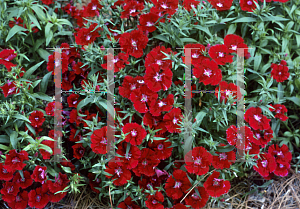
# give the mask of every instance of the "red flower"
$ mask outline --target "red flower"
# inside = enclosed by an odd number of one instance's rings
[[[151,0],[153,3],[155,7],[156,8],[163,14],[168,14],[168,17],[172,16],[177,11],[179,3],[178,4],[178,0]]]
[[[185,202],[186,204],[191,206],[191,208],[195,209],[199,209],[204,207],[206,204],[209,198],[209,195],[206,191],[204,187],[195,187],[190,194],[185,198]],[[198,193],[194,190],[197,189],[200,195],[199,197]]]
[[[22,150],[21,152],[17,153],[18,152],[14,149],[9,151],[9,154],[6,154],[6,156],[4,168],[8,171],[22,170],[26,165],[27,164],[22,162],[25,160],[29,160],[27,151]]]
[[[205,183],[203,185],[205,188],[208,194],[213,197],[219,197],[224,194],[228,192],[231,186],[229,181],[224,181],[223,179],[219,179],[217,178],[221,175],[220,174],[219,172],[214,171],[207,179]]]
[[[47,178],[47,171],[46,173],[47,168],[48,167],[44,166],[43,167],[39,165],[37,165],[34,170],[32,176],[31,174],[31,178],[36,182],[39,182],[43,184],[46,182]]]
[[[232,5],[233,0],[208,0],[212,5],[215,8],[219,11],[224,11],[229,10]]]
[[[219,169],[230,168],[231,165],[235,162],[236,156],[234,151],[230,151],[231,152],[217,152],[215,153],[219,155],[217,156],[213,156],[212,165],[215,167],[213,168]],[[221,146],[225,146],[225,144],[221,144]]]
[[[145,85],[144,85],[137,89],[134,89],[130,95],[130,100],[135,104],[133,104],[135,109],[140,113],[144,113],[148,112],[148,108],[147,108],[146,104],[150,105],[152,101],[157,99],[158,96],[156,92],[154,92],[151,90]]]
[[[185,59],[186,59],[186,57],[182,57],[183,62],[188,65],[191,64],[195,64],[200,63],[205,60],[209,60],[209,58],[204,56],[203,53],[205,50],[205,46],[201,44],[188,44],[184,46],[184,51],[186,55],[187,51],[186,48],[192,48],[191,51],[191,63],[187,63]]]
[[[243,38],[237,35],[233,34],[229,34],[225,36],[224,41],[224,45],[228,48],[230,53],[237,53],[237,48],[248,48],[246,44],[244,42]],[[243,53],[246,54],[248,53],[248,49],[245,49],[247,50]]]
[[[232,63],[233,61],[233,55],[229,55],[229,50],[226,46],[226,45],[217,44],[217,45],[210,47],[209,52],[208,52],[210,56],[217,64],[221,65],[225,65],[227,63]]]
[[[140,88],[141,86],[145,85],[144,82],[143,77],[139,76],[138,76],[134,78],[130,76],[126,75],[124,78],[122,85],[122,86],[119,87],[119,92],[121,96],[129,99],[130,97],[131,92],[136,89]]]
[[[151,13],[143,14],[139,17],[139,23],[138,28],[143,31],[152,32],[154,32],[156,30],[156,26],[155,25],[157,21],[159,18],[159,16],[157,14],[153,13],[149,12]]]
[[[95,187],[101,188],[100,187],[101,180],[100,178],[96,178],[95,180],[96,175],[92,173],[88,173],[89,183],[90,186],[93,191],[99,194],[101,192],[96,188]]]
[[[53,4],[54,3],[53,0],[42,0],[43,3],[47,5]]]
[[[119,53],[116,57],[115,55],[113,61],[113,66],[111,67],[114,67],[114,73],[118,72],[125,67],[125,64],[130,64],[130,62],[128,62],[128,58],[129,58],[128,54],[123,53]],[[108,69],[107,66],[108,63],[105,63],[101,65],[103,69]],[[106,54],[104,57],[105,62],[106,61],[107,61],[108,56]]]
[[[158,101],[152,100],[152,103],[150,105],[150,112],[152,115],[153,116],[160,116],[162,112],[166,111],[167,112],[171,110],[173,106],[174,102],[174,96],[173,94],[169,94],[168,97],[161,100],[156,100]]]
[[[272,0],[275,2],[279,2],[284,3],[290,1],[288,0]]]
[[[170,133],[181,133],[180,125],[179,125],[182,120],[183,115],[181,113],[181,109],[179,108],[173,108],[170,112],[164,115],[163,120],[165,123],[166,128],[167,128]]]
[[[251,127],[255,130],[266,130],[270,128],[270,122],[271,120],[267,118],[267,117],[262,114],[262,111],[260,107],[250,107],[246,112],[244,118],[245,116],[245,121],[248,122]]]
[[[61,191],[65,189],[65,187],[67,187],[69,182],[71,181],[69,180],[68,179],[68,178],[66,174],[61,174],[63,173],[59,172],[58,176],[55,176],[55,181],[53,182],[49,180],[47,182],[48,187],[50,191],[50,192],[55,193],[59,191]]]
[[[8,81],[6,84],[1,87],[0,87],[2,90],[5,98],[6,97],[10,95],[15,94],[17,93],[17,89],[15,84],[16,84],[14,80],[14,82]]]
[[[69,61],[68,63],[69,58],[67,54],[65,53],[61,53],[61,60],[59,60],[56,64],[55,57],[57,52],[55,52],[51,55],[49,55],[48,59],[47,68],[47,69],[50,73],[51,71],[53,76],[54,74],[54,72],[55,68],[61,66],[62,73],[64,73],[68,71],[68,67]]]
[[[165,189],[167,196],[175,200],[180,199],[190,188],[192,186],[187,176],[187,173],[181,170],[175,170],[173,173],[173,178],[172,176],[168,178],[165,185]]]
[[[41,127],[44,121],[45,121],[44,114],[43,112],[35,110],[36,111],[34,111],[29,115],[29,119],[31,123],[32,126],[36,128],[39,127]]]
[[[145,36],[141,30],[135,30],[128,33],[123,33],[120,37],[119,42],[123,51],[128,54],[136,58],[139,58],[143,56],[143,49],[145,49],[147,45],[148,41],[148,37],[146,35]]]
[[[168,57],[165,54],[170,54],[172,53],[176,54],[173,52],[172,52],[171,48],[166,48],[163,46],[157,46],[148,53],[145,59],[145,65],[146,69],[151,67],[154,63],[155,64],[159,65],[161,69],[171,69],[172,67],[172,60],[168,59],[165,59]],[[163,54],[162,52],[166,53],[164,54]]]
[[[141,12],[138,12],[138,10],[141,11],[144,9],[144,4],[142,3],[137,2],[139,1],[128,1],[124,4],[123,9],[124,11],[122,12],[120,17],[123,18],[129,18],[130,16],[134,17],[138,15]]]
[[[261,159],[258,159],[257,162],[257,166],[252,167],[262,176],[265,177],[269,176],[269,173],[272,173],[276,168],[276,164],[275,159],[271,154],[267,153],[264,153],[260,155]]]
[[[155,152],[155,157],[156,155],[158,159],[163,160],[164,160],[168,158],[172,155],[172,152],[173,148],[169,146],[173,145],[172,144],[169,140],[167,143],[168,138],[165,139],[167,140],[153,140],[153,142],[149,141],[148,144],[149,148],[153,149]]]
[[[125,141],[130,143],[132,145],[140,145],[145,137],[146,137],[147,133],[144,128],[140,125],[136,123],[128,123],[123,126],[122,131],[126,136],[125,137]],[[130,133],[127,135],[125,134]]]
[[[243,11],[253,12],[253,10],[256,10],[256,6],[254,2],[259,3],[255,0],[240,0],[240,6]]]
[[[114,162],[111,160],[108,164],[108,165],[105,171],[106,172],[112,175],[110,176],[106,175],[107,178],[112,178],[113,182],[113,184],[117,186],[121,186],[127,183],[128,182],[126,181],[131,179],[131,172],[123,166],[119,166],[116,162]]]
[[[280,64],[276,64],[272,63],[271,66],[272,70],[271,73],[271,77],[272,77],[278,82],[282,82],[288,79],[290,75],[291,74],[287,71],[290,69],[288,69],[286,61],[282,60]]]
[[[91,2],[85,7],[84,8],[83,13],[84,17],[90,17],[99,16],[99,12],[98,9],[102,9],[103,7],[100,3],[100,1],[98,0],[91,0]]]
[[[149,126],[152,130],[153,127],[155,130],[160,130],[156,133],[160,134],[165,133],[167,131],[167,127],[166,129],[165,124],[167,123],[163,122],[163,117],[162,115],[155,117],[153,116],[148,112],[144,114],[143,121],[145,126]]]
[[[43,140],[41,144],[45,145],[51,148],[52,152],[52,154],[44,149],[39,149],[39,150],[43,157],[43,159],[51,159],[49,158],[53,155],[54,151],[54,141],[48,140]]]
[[[192,7],[196,9],[197,9],[197,7],[200,2],[201,1],[193,0],[184,0],[183,3],[184,8],[188,11],[190,12],[192,9]]]
[[[140,209],[140,207],[133,202],[131,197],[129,195],[125,200],[118,205],[118,208],[125,209],[130,209],[128,208],[135,209]]]
[[[13,175],[15,171],[13,171],[7,170],[3,164],[4,163],[0,163],[0,180],[9,181],[13,178]]]
[[[290,167],[290,163],[292,159],[292,155],[290,151],[289,150],[288,146],[284,144],[280,147],[276,144],[274,146],[274,144],[269,147],[268,152],[270,154],[274,157],[275,157],[276,164],[276,168],[274,172],[275,175],[283,177],[288,175],[288,174]]]
[[[85,152],[85,149],[82,145],[82,143],[76,143],[76,144],[72,146],[73,150],[73,154],[74,158],[79,159],[81,159],[83,156]]]
[[[76,75],[75,75],[74,71],[66,71],[66,72],[62,74],[62,79],[61,88],[66,91],[69,91],[73,86],[73,85],[72,81],[74,80]]]
[[[273,134],[272,136],[273,131],[270,127],[269,129],[265,130],[264,131],[263,135],[262,135],[260,130],[255,130],[253,131],[254,137],[249,141],[253,142],[253,143],[261,146],[264,147],[269,143],[267,142],[270,142],[273,136]]]
[[[45,184],[41,186],[43,187],[39,187],[34,190],[31,190],[28,195],[29,199],[28,204],[30,207],[34,207],[40,209],[44,208],[49,202],[50,200],[48,193],[47,195],[48,188],[49,187]]]
[[[229,83],[229,84],[225,81],[221,81],[219,84],[219,88],[218,86],[215,90],[215,95],[218,99],[218,95],[219,89],[220,87],[220,100],[222,103],[223,99],[226,104],[227,102],[227,100],[230,95],[234,98],[232,99],[241,99],[242,95],[241,96],[240,88],[233,83]],[[235,104],[235,103],[236,102],[232,103]]]
[[[141,152],[137,146],[133,146],[131,145],[127,154],[126,156],[126,152],[127,146],[129,146],[129,144],[125,142],[118,144],[118,149],[116,153],[121,156],[123,156],[123,158],[119,157],[116,157],[117,163],[118,165],[123,166],[127,169],[132,169],[136,167],[138,165],[139,159],[141,156]]]
[[[3,185],[3,187],[0,192],[1,192],[2,196],[2,200],[3,200],[9,203],[15,200],[15,195],[16,197],[19,191],[19,185],[17,183],[13,182],[5,182]]]
[[[189,173],[193,173],[197,175],[202,175],[206,174],[209,170],[209,166],[211,165],[213,158],[213,157],[205,148],[200,146],[201,147],[196,147],[194,148],[186,154],[185,159],[186,165],[185,167]]]
[[[12,67],[18,66],[17,65],[10,62],[11,61],[17,56],[17,54],[14,49],[5,49],[0,52],[0,64],[2,64],[7,68],[8,72],[10,72]]]
[[[164,209],[164,206],[160,203],[163,203],[164,199],[164,197],[162,193],[157,191],[156,191],[155,195],[148,195],[147,197],[147,201],[146,199],[145,203],[147,207],[147,208],[152,209]]]
[[[273,107],[273,108],[269,108],[269,110],[273,112],[274,110],[276,114],[275,117],[275,118],[279,118],[280,120],[285,121],[289,118],[283,114],[287,112],[287,108],[283,105],[279,104],[275,104],[275,105],[270,104],[271,107]]]
[[[8,206],[14,209],[25,209],[27,207],[28,199],[28,192],[24,190],[23,191],[18,193],[15,197],[15,198],[12,202],[8,203]]]
[[[171,87],[172,81],[173,72],[169,69],[162,69],[159,65],[155,64],[152,64],[151,67],[146,68],[145,74],[144,79],[145,77],[145,82],[149,89],[155,92],[162,90],[166,91],[167,89]]]
[[[82,62],[78,62],[74,64],[72,64],[72,69],[73,69],[75,74],[78,75],[79,75],[84,78],[87,78],[88,72],[91,69],[87,67],[89,66],[85,66],[83,67],[84,64]]]
[[[96,30],[95,28],[99,25],[96,23],[92,23],[89,28],[81,28],[78,32],[74,33],[75,39],[76,44],[79,45],[87,45],[92,43],[97,39],[95,38],[100,37],[99,32],[101,29],[99,26]]]
[[[160,162],[160,161],[155,154],[155,152],[150,149],[146,148],[144,148],[141,152],[141,156],[139,160],[139,162],[136,168],[133,169],[133,170],[137,176],[140,176],[140,174],[143,174],[147,176],[152,176],[155,174],[155,170],[154,169]]]
[[[22,189],[26,189],[28,187],[32,185],[33,181],[31,178],[29,171],[23,171],[24,178],[22,178],[19,172],[16,172],[16,173],[13,179],[13,182],[19,185]]]
[[[46,114],[50,116],[54,116],[55,102],[55,101],[48,103],[46,107],[45,108]]]
[[[106,151],[107,141],[107,126],[105,126],[100,129],[94,130],[93,134],[91,136],[91,143],[92,141],[91,147],[92,151],[96,153],[97,154],[106,154],[107,150]]]
[[[205,85],[211,84],[212,85],[217,85],[221,82],[222,78],[222,73],[217,64],[213,61],[211,61],[206,59],[201,62],[202,63],[197,64],[193,70],[193,74],[194,74],[196,78],[199,78],[199,84],[201,81]]]
[[[78,100],[79,96],[80,95],[76,94],[72,93],[72,94],[68,96],[67,100],[69,107],[72,107],[77,108],[77,106],[80,101]]]

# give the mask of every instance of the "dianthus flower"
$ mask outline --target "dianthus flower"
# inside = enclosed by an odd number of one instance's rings
[[[150,67],[154,64],[156,64],[160,66],[160,69],[171,69],[172,67],[172,60],[168,59],[165,59],[168,57],[164,54],[166,54],[170,55],[171,53],[175,54],[177,53],[172,52],[171,48],[165,48],[165,46],[157,46],[148,53],[145,59],[145,65],[146,69]],[[162,53],[163,52],[165,53]]]
[[[256,6],[254,2],[259,3],[255,0],[240,0],[240,6],[243,11],[254,12],[252,11],[256,9]]]
[[[253,128],[255,130],[266,130],[270,128],[270,122],[271,120],[267,118],[267,117],[262,114],[262,111],[260,107],[250,107],[246,112],[244,116],[246,122],[248,122],[252,129]]]
[[[146,199],[145,203],[147,207],[147,208],[152,209],[164,209],[164,206],[160,203],[163,203],[164,199],[164,197],[162,193],[157,191],[156,192],[154,195],[150,195],[150,193],[147,197],[147,201]]]
[[[140,24],[138,26],[139,29],[145,31],[150,32],[154,32],[156,30],[156,26],[155,25],[157,21],[159,18],[159,16],[157,14],[153,13],[149,12],[151,13],[143,14],[139,17],[139,22]]]
[[[197,175],[202,175],[206,174],[209,170],[209,166],[212,164],[213,156],[203,147],[195,147],[186,154],[185,159],[186,165],[185,167],[189,173],[193,173]]]
[[[213,156],[212,164],[214,168],[219,169],[230,168],[231,165],[235,162],[236,156],[234,151],[229,151],[231,152],[217,152],[215,153],[219,155],[217,156]],[[225,144],[221,144],[221,146],[225,146]]]
[[[183,116],[180,108],[173,108],[170,112],[165,114],[163,118],[163,120],[167,129],[170,133],[181,133],[180,124],[180,123],[182,120]]]
[[[185,199],[185,201],[186,205],[190,205],[192,209],[198,209],[203,208],[206,204],[209,198],[209,194],[207,192],[204,187],[197,187],[192,190],[192,191]],[[197,189],[200,195],[199,197],[198,193],[195,190]],[[179,206],[178,209],[180,209]],[[173,208],[176,209],[178,208]]]
[[[219,11],[224,11],[229,10],[232,5],[233,0],[208,0],[209,2],[210,3],[211,3],[213,7],[217,9]]]
[[[158,98],[158,94],[147,87],[147,85],[144,85],[137,89],[135,89],[133,90],[130,95],[130,99],[133,103],[134,108],[140,113],[144,113],[148,112],[148,108],[146,105],[146,104],[150,105],[152,101],[157,99]]]
[[[233,55],[229,55],[229,49],[224,45],[218,44],[211,47],[210,46],[209,52],[208,52],[211,58],[219,65],[225,65],[227,63],[232,63],[233,61]]]
[[[161,90],[165,91],[169,89],[171,86],[172,82],[172,78],[173,74],[171,70],[170,69],[162,68],[157,64],[152,64],[150,67],[146,68],[145,74],[144,76],[145,82],[149,89],[155,92],[157,92]]]
[[[265,177],[269,176],[269,174],[275,171],[276,167],[276,162],[274,156],[268,153],[264,153],[260,155],[260,159],[257,160],[257,165],[253,167],[261,176]]]
[[[287,112],[287,108],[284,105],[280,104],[276,104],[274,105],[270,104],[271,107],[273,107],[273,108],[269,108],[269,110],[273,112],[274,110],[276,114],[275,117],[276,118],[277,118],[283,121],[285,121],[289,118],[285,115],[283,114]]]
[[[34,170],[32,176],[31,174],[31,178],[36,182],[39,182],[43,184],[46,182],[47,178],[47,168],[48,167],[44,166],[37,165]]]
[[[100,129],[94,130],[94,131],[91,136],[91,147],[92,151],[96,153],[97,154],[106,154],[107,150],[106,151],[107,141],[107,126],[105,126]]]
[[[138,165],[139,159],[141,156],[141,152],[137,146],[135,146],[131,145],[129,150],[127,154],[126,153],[127,146],[129,146],[129,144],[125,142],[123,142],[118,144],[118,149],[116,153],[121,156],[124,156],[122,157],[117,157],[116,155],[116,160],[118,165],[123,166],[127,169],[132,169],[134,168]]]
[[[22,162],[28,160],[29,160],[27,152],[23,150],[20,152],[19,153],[14,149],[15,150],[10,150],[8,154],[6,154],[6,156],[4,168],[6,169],[10,172],[11,171],[22,170],[26,165],[27,164]]]
[[[30,207],[34,207],[40,209],[44,208],[49,202],[50,200],[48,193],[47,195],[48,190],[48,186],[45,184],[43,184],[42,187],[39,187],[34,190],[32,190],[28,193],[29,201],[28,199],[28,204]]]
[[[89,28],[81,28],[78,32],[74,33],[75,37],[75,41],[77,45],[87,45],[92,43],[97,39],[95,38],[100,37],[99,31],[102,29],[99,26],[96,30],[95,28],[99,25],[96,23],[92,23]]]
[[[113,184],[116,186],[121,186],[128,182],[126,181],[131,179],[131,172],[123,166],[119,166],[116,162],[114,162],[111,160],[108,164],[107,168],[106,168],[105,172],[109,173],[111,175],[106,175],[107,178],[112,178],[113,181],[114,179]]]
[[[205,85],[209,85],[207,84],[213,85],[217,85],[221,82],[222,78],[222,73],[217,64],[213,61],[207,60],[208,59],[201,61],[201,64],[196,64],[194,68],[193,69],[193,73],[195,77],[199,79],[199,83],[201,82]]]
[[[4,65],[7,69],[9,73],[10,72],[12,67],[18,66],[17,65],[10,62],[11,61],[17,56],[17,54],[14,49],[5,49],[0,52],[0,64]]]
[[[39,127],[41,127],[44,121],[45,121],[44,114],[43,112],[37,110],[33,111],[29,116],[29,119],[31,123],[32,126],[36,128]]]
[[[151,176],[155,175],[155,172],[154,168],[160,163],[160,161],[155,154],[155,152],[148,148],[144,148],[141,152],[141,157],[140,157],[138,165],[133,170],[137,176],[140,176],[140,174],[143,174],[147,176]]]
[[[278,64],[272,63],[271,66],[272,70],[271,73],[271,77],[272,77],[278,82],[282,82],[288,79],[290,75],[289,70],[287,66],[287,65],[286,61],[282,60],[280,64]]]
[[[272,144],[268,149],[268,153],[275,157],[276,164],[276,168],[274,172],[275,175],[283,177],[288,175],[288,174],[290,167],[290,163],[292,159],[292,155],[290,151],[289,150],[288,146],[284,144],[280,147],[276,144]]]
[[[219,197],[224,194],[228,192],[229,191],[231,186],[229,181],[226,181],[222,179],[218,179],[218,178],[220,175],[220,173],[215,171],[207,178],[207,179],[205,183],[203,185],[208,194],[213,197]]]

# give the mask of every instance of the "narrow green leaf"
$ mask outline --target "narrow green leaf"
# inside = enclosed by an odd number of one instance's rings
[[[38,30],[42,30],[40,25],[38,21],[35,16],[29,13],[28,14],[31,21],[32,22],[40,29]]]
[[[28,31],[28,30],[20,26],[16,25],[12,28],[11,28],[6,38],[5,42],[7,42],[9,40],[16,34],[23,31]]]
[[[225,146],[218,146],[216,151],[219,152],[230,152],[231,151],[236,147],[229,145]]]
[[[0,143],[10,143],[9,136],[5,135],[0,135]]]
[[[12,117],[14,118],[26,121],[26,122],[30,123],[30,120],[23,115],[19,114],[15,115]]]
[[[48,58],[50,55],[51,54],[47,51],[43,49],[39,48],[37,51],[37,52],[42,58],[48,62]]]
[[[0,151],[2,149],[3,150],[7,150],[7,151],[11,149],[7,146],[0,144]]]
[[[43,93],[46,93],[47,88],[49,81],[50,76],[51,78],[52,72],[50,72],[46,74],[43,78],[41,82],[41,87],[40,91]]]
[[[287,99],[293,102],[297,105],[300,106],[300,98],[293,96],[295,97],[284,97]]]
[[[36,93],[32,94],[33,97],[43,100],[50,102],[52,102],[53,101],[51,97],[41,92]]]
[[[89,97],[86,98],[79,102],[79,104],[77,106],[77,110],[79,113],[79,110],[88,104],[93,102],[94,101],[93,98]]]
[[[244,17],[237,19],[231,23],[241,23],[239,22],[246,23],[251,22],[255,22],[258,20],[256,18],[248,17]]]
[[[162,35],[157,35],[152,38],[158,39],[167,43],[170,43],[168,38]]]
[[[29,123],[25,123],[26,126],[31,133],[35,136],[36,136],[36,133],[34,129]]]
[[[10,140],[11,144],[14,149],[17,149],[18,138],[17,140],[18,133],[15,131],[13,131],[10,136]]]
[[[43,144],[39,144],[39,149],[43,149],[50,153],[51,154],[53,154],[53,150],[48,146]]]

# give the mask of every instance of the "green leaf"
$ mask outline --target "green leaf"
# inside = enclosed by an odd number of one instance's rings
[[[71,169],[72,168],[68,167],[61,166],[62,169],[67,173],[72,173]]]
[[[25,123],[26,126],[31,133],[35,136],[36,136],[36,133],[34,129],[29,123]]]
[[[31,9],[35,10],[34,11],[37,15],[40,20],[45,20],[46,18],[44,11],[40,8],[42,6],[38,5],[33,5],[32,4]]]
[[[28,14],[31,21],[32,22],[40,29],[38,30],[42,30],[40,25],[38,21],[35,16],[29,13]]]
[[[39,67],[42,65],[44,61],[42,61],[33,66],[25,72],[23,77],[27,79],[28,79],[31,74]]]
[[[14,114],[13,118],[20,119],[25,121],[29,123],[30,123],[30,120],[23,115],[19,114],[15,115]]]
[[[73,26],[69,20],[65,19],[58,19],[57,22],[62,25],[62,24],[67,25],[71,27],[73,27]]]
[[[282,44],[282,52],[285,52],[289,41],[287,38],[283,38],[282,41],[283,39]]]
[[[234,34],[236,30],[237,26],[236,24],[230,24],[229,29],[228,27],[227,35],[230,34]]]
[[[300,98],[293,96],[295,97],[284,97],[287,99],[293,102],[297,105],[300,106]]]
[[[52,156],[53,152],[52,149],[48,146],[43,144],[39,144],[39,149],[43,149],[50,153]]]
[[[79,104],[77,106],[77,111],[79,112],[80,109],[88,104],[93,102],[94,101],[93,98],[89,97],[86,98],[79,102]]]
[[[50,30],[53,25],[52,23],[48,22],[45,28],[45,32],[46,42],[46,46],[48,46],[48,45],[52,39],[53,37],[53,32],[51,30]],[[52,36],[51,37],[51,32],[52,32]]]
[[[216,151],[219,152],[230,152],[231,151],[236,147],[229,145],[225,146],[218,146]]]
[[[0,143],[10,143],[9,136],[5,135],[0,135]]]
[[[41,92],[36,93],[32,94],[33,97],[43,100],[50,102],[52,102],[53,101],[51,97]]]
[[[8,150],[7,151],[11,149],[7,146],[0,144],[0,149],[4,150]]]
[[[47,88],[49,81],[49,79],[52,74],[52,72],[50,72],[46,74],[43,78],[41,84],[41,90],[39,90],[43,93],[46,93]]]
[[[205,27],[198,25],[193,26],[197,29],[198,29],[204,32],[211,37],[212,37],[212,35],[208,28],[209,27]]]
[[[11,144],[14,149],[17,149],[18,138],[17,140],[18,133],[15,131],[13,131],[10,135],[10,140]]]
[[[256,18],[248,17],[244,17],[237,19],[231,23],[241,23],[239,22],[246,23],[251,22],[255,22],[258,20]]]
[[[192,38],[181,38],[181,41],[184,42],[193,43],[197,43],[198,41]]]
[[[11,29],[8,34],[5,41],[6,42],[16,34],[23,31],[28,31],[28,30],[20,26],[16,25],[12,28]]]
[[[37,51],[37,52],[42,58],[48,62],[48,58],[50,55],[51,54],[47,51],[43,49],[39,48]]]
[[[152,38],[158,39],[164,42],[169,43],[170,43],[168,38],[162,35],[157,35]]]
[[[260,65],[262,58],[261,54],[258,52],[257,51],[255,56],[254,63],[254,70],[257,71],[258,71],[258,69]]]

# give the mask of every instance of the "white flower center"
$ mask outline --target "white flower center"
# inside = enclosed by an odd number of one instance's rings
[[[156,64],[161,65],[162,65],[162,61],[161,60],[157,60]]]
[[[236,50],[237,48],[237,46],[236,45],[232,45],[232,50]]]
[[[224,153],[220,153],[219,157],[221,161],[222,160],[223,160],[227,159],[227,155]]]
[[[192,56],[192,58],[198,58],[200,56],[198,54],[194,53]]]
[[[143,84],[144,82],[144,80],[137,80],[138,83]]]
[[[40,119],[37,117],[35,117],[35,120],[38,121]]]
[[[89,34],[86,38],[87,41],[89,41],[91,37]]]
[[[225,90],[226,97],[227,96],[232,95],[232,92],[229,90]]]
[[[76,104],[77,102],[78,101],[73,101],[73,104]]]
[[[261,122],[261,118],[263,118],[257,115],[254,115],[254,119],[258,121],[259,122]]]
[[[165,9],[169,7],[164,3],[160,6]]]
[[[153,23],[149,22],[147,22],[146,26],[150,27],[154,25]]]
[[[181,182],[175,182],[174,188],[180,188],[182,184]]]
[[[219,186],[221,184],[219,182],[223,181],[220,179],[216,179],[215,177],[213,184],[213,186]]]
[[[204,69],[204,75],[208,76],[209,78],[212,74],[212,72],[213,71],[209,70]]]
[[[132,129],[131,134],[134,138],[137,134],[137,131],[133,130]]]
[[[119,169],[115,169],[115,173],[120,177],[120,174],[123,173],[121,169],[122,168],[117,168]]]
[[[115,63],[119,61],[119,59],[117,58],[115,59],[113,59],[113,63]]]
[[[223,5],[224,4],[220,3],[215,4],[219,7],[223,7]]]
[[[162,75],[161,75],[158,73],[156,73],[156,76],[152,77],[157,81],[161,81],[162,79]]]
[[[267,167],[268,161],[267,160],[263,160],[261,163],[263,167]]]
[[[142,94],[142,99],[141,100],[142,102],[146,102],[147,100],[147,95]]]
[[[130,14],[134,13],[135,11],[136,13],[136,9],[132,9],[131,11],[130,9]]]
[[[224,53],[223,52],[219,52],[219,57],[224,57]]]
[[[174,116],[173,123],[174,124],[176,124],[178,120],[178,118],[177,120]]]
[[[283,73],[280,72],[277,74],[281,75]]]
[[[132,84],[130,89],[132,90],[136,89],[136,84]]]
[[[165,102],[160,101],[158,104],[160,108],[161,107],[167,104],[163,103]]]
[[[252,5],[252,1],[248,1],[247,3],[248,5]]]
[[[285,166],[281,164],[280,163],[279,167],[282,168]]]
[[[98,7],[94,5],[92,8],[92,10],[96,10],[97,8]]]
[[[201,157],[197,157],[194,163],[194,164],[199,165],[202,163],[202,158]]]

